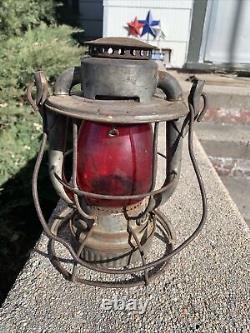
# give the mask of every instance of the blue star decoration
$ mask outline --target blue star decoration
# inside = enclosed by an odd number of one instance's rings
[[[144,24],[143,29],[141,33],[141,37],[146,34],[151,34],[155,39],[156,35],[156,32],[154,28],[152,27],[159,26],[160,22],[160,20],[153,20],[152,14],[151,11],[148,11],[147,16],[145,20],[139,20],[139,24],[140,23]]]

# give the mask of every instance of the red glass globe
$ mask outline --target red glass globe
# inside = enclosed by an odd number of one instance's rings
[[[151,124],[122,125],[114,126],[108,124],[84,121],[80,128],[78,140],[77,182],[80,189],[89,192],[110,195],[128,195],[141,194],[149,191],[152,183],[153,143],[153,136]],[[123,207],[141,200],[106,200],[86,197],[87,203],[91,205],[111,207]]]

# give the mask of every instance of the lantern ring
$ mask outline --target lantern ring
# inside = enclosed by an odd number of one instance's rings
[[[99,199],[114,200],[128,200],[133,199],[131,200],[138,199],[142,199],[148,196],[154,196],[154,195],[162,193],[167,190],[175,184],[178,180],[176,176],[177,175],[173,175],[173,179],[166,185],[157,190],[155,190],[148,192],[140,194],[134,195],[125,195],[127,196],[121,195],[107,195],[90,192],[79,190],[79,189],[72,186],[68,183],[64,182],[55,172],[54,174],[55,176],[58,181],[65,187],[70,190],[77,195],[81,197],[82,196],[90,197]]]
[[[54,266],[67,280],[85,284],[91,286],[96,286],[106,288],[127,288],[145,285],[146,279],[148,283],[156,279],[163,271],[169,263],[169,261],[165,261],[165,262],[153,267],[152,270],[148,271],[147,278],[144,276],[138,277],[134,277],[129,280],[121,281],[108,281],[106,282],[98,280],[88,280],[84,278],[76,276],[76,266],[75,264],[72,273],[67,270],[61,263],[57,255],[55,247],[55,239],[50,239],[49,245],[49,249],[51,256],[51,261]],[[175,238],[170,222],[166,220],[165,216],[161,212],[155,212],[157,222],[155,221],[156,228],[163,229],[166,237],[170,240],[167,244],[167,247],[172,250]],[[61,226],[62,226],[66,219],[57,219],[52,226],[53,232],[57,234]],[[140,271],[145,271],[142,266]]]

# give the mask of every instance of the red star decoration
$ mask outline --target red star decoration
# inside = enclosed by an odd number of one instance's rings
[[[129,31],[129,35],[137,36],[140,35],[140,30],[144,25],[144,24],[139,22],[136,16],[134,20],[135,21],[132,21],[126,24],[128,24]]]

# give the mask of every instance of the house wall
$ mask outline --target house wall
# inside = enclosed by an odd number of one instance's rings
[[[103,36],[119,36],[124,37],[128,35],[128,31],[126,29],[127,23],[133,20],[136,16],[140,19],[145,19],[149,9],[151,10],[154,20],[161,20],[161,27],[165,35],[165,39],[160,41],[155,41],[153,37],[143,36],[142,39],[151,43],[161,48],[168,48],[172,49],[171,58],[171,65],[174,67],[182,67],[186,61],[192,16],[193,0],[103,0]]]
[[[210,6],[207,12],[207,29],[203,35],[203,53],[200,54],[200,61],[209,62],[216,64],[230,63],[235,64],[250,64],[250,22],[249,18],[250,10],[250,1],[229,0],[225,1],[213,0],[208,2]]]
[[[103,22],[103,0],[79,0],[79,9],[80,21],[82,26],[84,30],[84,36],[86,40],[93,39],[97,38],[102,36]]]

